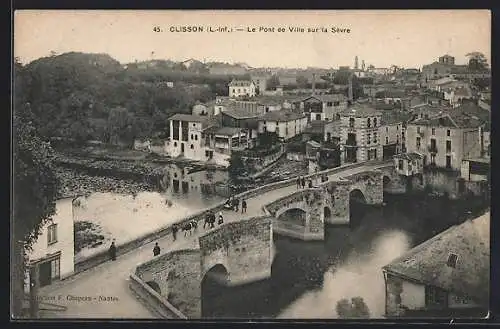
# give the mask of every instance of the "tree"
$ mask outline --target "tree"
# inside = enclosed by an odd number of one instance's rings
[[[305,76],[301,75],[300,75],[296,77],[296,82],[298,87],[301,88],[306,88],[309,82],[307,78]]]
[[[350,303],[348,299],[342,299],[337,302],[336,309],[337,314],[341,319],[364,318],[366,319],[370,317],[369,309],[364,301],[362,297],[356,297],[352,298]]]
[[[267,81],[267,89],[270,90],[275,90],[277,86],[281,85],[280,84],[279,77],[276,75],[272,75]]]
[[[228,170],[229,176],[232,181],[237,182],[240,180],[241,176],[245,174],[246,170],[245,171],[245,166],[242,158],[239,152],[232,152],[229,162],[229,165]]]
[[[32,124],[32,116],[29,104],[23,105],[16,102],[14,106],[13,125],[13,138],[14,146],[13,150],[14,166],[13,199],[13,207],[11,232],[13,240],[11,252],[12,274],[13,317],[22,317],[22,303],[24,299],[24,282],[27,257],[27,251],[31,249],[43,226],[55,212],[55,201],[57,197],[57,180],[52,167],[52,150],[49,144],[41,140]],[[22,96],[17,97],[21,90],[15,90],[15,99],[20,100]]]
[[[474,70],[484,70],[488,68],[488,63],[486,58],[485,55],[479,52],[472,52],[465,55],[469,58],[468,65],[469,69]]]

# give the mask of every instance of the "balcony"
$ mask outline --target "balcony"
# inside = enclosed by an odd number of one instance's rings
[[[437,154],[438,152],[436,145],[429,145],[428,147],[428,151],[432,154]]]

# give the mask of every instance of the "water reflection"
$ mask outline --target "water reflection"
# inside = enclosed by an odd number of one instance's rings
[[[165,172],[161,184],[166,197],[173,201],[187,206],[200,207],[207,207],[224,199],[216,194],[216,189],[217,183],[221,183],[228,180],[228,172],[226,171],[212,169],[206,170],[198,170],[194,167],[186,165],[170,164],[165,167]]]

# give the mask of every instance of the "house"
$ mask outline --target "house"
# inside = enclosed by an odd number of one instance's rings
[[[406,97],[406,93],[404,90],[391,88],[380,92],[377,92],[375,97],[379,100],[383,100],[386,104],[392,104],[396,103],[401,104],[401,103]]]
[[[469,87],[460,87],[462,88],[450,89],[446,90],[445,93],[445,99],[448,100],[451,106],[454,107],[460,106],[460,105],[464,99],[473,99],[474,97],[473,93]]]
[[[271,75],[267,74],[259,74],[261,75],[255,74],[251,74],[251,79],[255,85],[256,89],[256,94],[260,95],[264,93],[263,92],[267,90],[267,82],[271,77]]]
[[[282,110],[278,111],[274,111],[264,114],[258,121],[258,133],[271,132],[275,132],[281,140],[286,141],[294,137],[303,133],[307,125],[307,118],[305,115],[289,111],[290,110]]]
[[[483,158],[469,159],[463,159],[462,161],[460,173],[461,173],[461,177],[468,181],[478,182],[479,181],[490,181],[490,157],[481,157]]]
[[[379,130],[379,137],[381,138],[383,159],[391,159],[395,155],[404,152],[406,147],[405,143],[406,141],[405,131],[406,123],[410,117],[408,113],[395,110],[382,111],[381,124]]]
[[[397,154],[393,156],[394,162],[394,167],[397,173],[397,174],[405,176],[413,176],[417,174],[423,174],[423,155],[416,153],[403,153],[401,154]]]
[[[434,62],[434,63],[422,66],[422,78],[426,80],[426,81],[431,80],[433,80],[450,76],[450,75],[452,71],[452,65],[443,63]]]
[[[377,110],[367,103],[356,103],[350,108],[344,111],[340,114],[341,118],[340,127],[340,146],[342,154],[342,163],[349,163],[362,162],[381,158],[383,151],[379,133],[382,117],[382,112]]]
[[[204,139],[203,131],[208,128],[210,124],[206,117],[187,114],[175,114],[169,118],[170,130],[170,136],[165,145],[165,150],[166,154],[172,157],[177,157],[181,156],[196,161],[205,161],[209,159],[205,153],[206,143]]]
[[[310,121],[319,120],[340,120],[340,113],[347,108],[348,102],[347,97],[342,94],[332,94],[330,95],[314,95],[307,97],[301,101],[301,107],[303,110],[303,112],[307,114]]]
[[[385,312],[387,317],[437,317],[441,316],[453,318],[462,316],[483,317],[487,315],[489,308],[490,270],[490,211],[474,219],[466,221],[459,225],[455,225],[412,249],[383,268],[385,284]]]
[[[248,130],[248,137],[249,141],[253,142],[257,137],[258,125],[258,121],[259,115],[255,113],[250,112],[246,110],[238,109],[233,109],[225,111],[221,115],[221,122],[223,127],[243,128]]]
[[[460,170],[462,160],[465,158],[473,158],[481,156],[480,133],[480,129],[484,124],[479,118],[461,111],[448,111],[435,116],[425,118],[420,118],[410,121],[407,125],[406,133],[407,141],[406,146],[408,152],[412,152],[419,153],[424,155],[424,165],[429,164],[458,171]]]
[[[73,198],[64,198],[56,201],[56,208],[55,213],[46,224],[41,227],[39,235],[32,247],[32,250],[28,252],[27,277],[25,283],[25,289],[27,293],[30,288],[30,280],[35,280],[38,287],[46,286],[51,284],[55,281],[66,278],[74,273],[74,228],[73,205]]]
[[[229,87],[229,97],[233,98],[244,97],[254,97],[256,94],[256,88],[254,82],[250,80],[232,80],[229,84],[228,89]]]
[[[215,103],[208,103],[206,104],[198,102],[193,106],[192,111],[192,115],[201,116],[205,116],[212,117],[214,114],[214,109]]]
[[[205,131],[205,135],[210,135],[208,146],[216,152],[227,156],[231,155],[232,151],[240,151],[249,148],[250,144],[248,136],[248,130],[243,128],[223,127],[211,127]]]

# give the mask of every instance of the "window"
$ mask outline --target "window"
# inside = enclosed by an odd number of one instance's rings
[[[432,128],[431,133],[433,135],[435,135],[435,128]]]
[[[334,102],[333,103],[334,106],[339,106],[340,104],[340,102],[338,101],[336,101]]]
[[[57,258],[51,261],[51,275],[52,279],[59,279],[60,277],[60,258]]]
[[[449,153],[451,152],[451,141],[446,141],[446,152]]]
[[[419,133],[420,135],[421,131],[421,127],[417,127],[417,133]]]
[[[191,141],[192,140],[194,139],[194,135],[192,133],[190,137],[191,137]]]
[[[449,168],[447,169],[451,168],[451,156],[447,155],[446,158],[446,168]]]
[[[374,118],[373,121],[373,126],[376,127],[377,127],[377,118]]]
[[[385,140],[385,144],[388,144],[388,137],[386,136]]]
[[[451,253],[448,258],[447,262],[447,266],[450,267],[455,268],[457,264],[458,256],[455,254]]]
[[[386,133],[388,133],[388,127],[386,127]]]
[[[192,143],[190,146],[191,149],[194,149],[194,145]]]
[[[449,130],[447,130],[447,136],[451,136],[451,131]]]
[[[399,160],[398,164],[399,170],[403,170],[404,163],[403,160]]]
[[[399,132],[399,125],[397,125],[397,129]]]
[[[369,134],[367,134],[367,144],[370,144],[371,135]]]
[[[174,142],[174,147],[177,147],[177,142]]]
[[[193,123],[193,127],[196,127],[196,123]]]
[[[48,235],[47,233],[48,241],[48,246],[57,242],[57,224],[51,224],[47,229]]]
[[[421,145],[421,141],[420,137],[417,137],[416,140],[416,146],[417,150],[420,150]]]
[[[354,128],[355,119],[354,118],[350,118],[349,121],[349,126],[350,128]]]
[[[196,135],[194,136],[196,141],[198,140],[198,135]]]
[[[447,305],[447,292],[442,289],[435,287],[430,286],[426,286],[425,289],[425,301],[426,307],[434,308],[435,307],[446,307]]]
[[[377,143],[377,134],[375,131],[373,134],[373,143]]]
[[[333,103],[331,102],[327,102],[327,107],[332,107],[333,105]]]
[[[367,127],[370,128],[371,126],[371,120],[369,117],[367,120]]]

